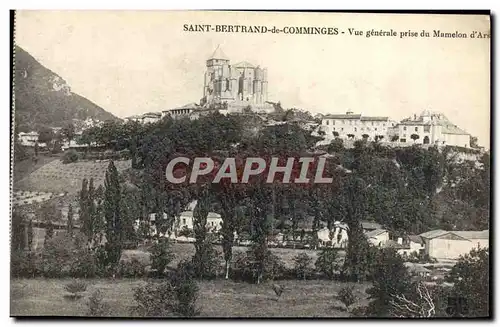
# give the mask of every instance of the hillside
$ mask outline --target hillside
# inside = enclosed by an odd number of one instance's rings
[[[21,180],[15,183],[14,188],[15,191],[28,191],[62,193],[66,192],[72,194],[76,194],[81,188],[83,178],[89,179],[93,177],[96,188],[104,183],[105,175],[109,162],[107,161],[83,161],[74,163],[64,164],[59,160],[54,160],[44,165]],[[131,167],[131,160],[115,161],[115,165],[118,171],[121,172]]]
[[[100,120],[114,120],[118,119],[113,115],[85,98],[75,93],[71,92],[71,89],[64,79],[42,65],[27,52],[18,46],[15,47],[15,115],[16,122],[21,130],[30,130],[42,125],[53,127],[59,127],[63,126],[74,119],[84,120],[89,117]]]

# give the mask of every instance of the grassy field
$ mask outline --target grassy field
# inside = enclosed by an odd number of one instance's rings
[[[284,287],[283,295],[278,301],[270,283],[264,283],[260,285],[221,280],[205,281],[199,283],[200,293],[197,304],[201,308],[201,317],[348,317],[349,313],[342,309],[342,304],[334,298],[340,289],[349,284],[326,281],[283,281],[278,283]],[[88,287],[83,298],[73,301],[66,299],[64,287],[70,280],[26,279],[11,280],[11,302],[10,311],[12,316],[42,315],[73,316],[86,316],[88,298],[94,290],[98,289],[104,294],[104,300],[111,308],[113,316],[131,316],[131,310],[135,305],[133,297],[134,288],[144,284],[145,280],[119,280],[97,279],[88,281]],[[355,294],[361,299],[353,306],[366,305],[367,301],[365,291],[369,284],[354,284],[355,288]]]

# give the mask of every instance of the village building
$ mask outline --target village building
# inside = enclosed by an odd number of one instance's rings
[[[388,130],[396,124],[389,117],[373,116],[364,116],[360,114],[355,114],[351,111],[348,111],[344,114],[330,114],[323,116],[321,124],[321,129],[325,134],[325,142],[330,143],[334,138],[360,140],[358,139],[365,139],[369,141],[382,140],[387,140]]]
[[[21,144],[21,145],[26,146],[34,147],[37,142],[38,142],[39,134],[38,132],[33,131],[31,132],[22,132],[18,134],[18,138]]]
[[[458,259],[459,257],[468,253],[473,249],[482,248],[489,248],[489,230],[479,231],[456,231],[434,230],[423,233],[419,235],[423,240],[426,254],[433,258],[440,259]]]
[[[194,103],[190,103],[183,106],[165,110],[163,110],[161,114],[162,118],[168,116],[174,119],[185,117],[189,117],[195,112],[201,109],[201,108],[198,104]]]
[[[376,246],[381,246],[385,244],[385,243],[389,241],[389,233],[387,230],[383,229],[374,229],[376,230],[369,231],[365,233],[365,237],[366,236],[369,243]]]
[[[467,148],[470,147],[470,134],[469,134],[455,125],[446,117],[441,113],[424,110],[418,117],[416,114],[411,117],[401,120],[394,128],[392,132],[392,136],[397,136],[397,141],[399,146],[418,144],[444,146],[448,145]]]
[[[162,117],[162,113],[150,112],[142,115],[142,123],[144,124],[155,123],[159,121]]]

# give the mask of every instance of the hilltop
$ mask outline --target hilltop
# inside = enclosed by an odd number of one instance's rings
[[[70,87],[63,78],[42,65],[31,55],[20,47],[16,45],[15,52],[15,117],[16,123],[21,130],[28,130],[37,129],[41,126],[60,127],[74,120],[84,120],[90,117],[97,120],[119,120],[113,115],[84,97],[72,92]]]

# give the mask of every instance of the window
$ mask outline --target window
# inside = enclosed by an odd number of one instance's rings
[[[331,120],[332,125],[335,125],[335,120]]]
[[[329,125],[329,120],[326,120],[326,125]]]
[[[183,225],[186,225],[186,220],[184,217],[182,221]]]
[[[404,138],[400,140],[400,142],[405,143],[406,142],[406,138],[405,140]]]
[[[374,122],[371,122],[371,125],[374,126]]]
[[[415,132],[418,132],[418,127],[415,127]]]
[[[377,128],[375,128],[375,131],[377,131]]]
[[[354,126],[354,131],[357,132],[357,128],[355,127]]]
[[[425,125],[424,128],[424,132],[428,132],[426,133],[430,132],[430,125]]]
[[[341,131],[344,131],[344,128],[341,128]]]
[[[406,126],[404,126],[403,129],[405,132],[407,130]]]
[[[335,131],[335,127],[333,127],[333,131]]]

